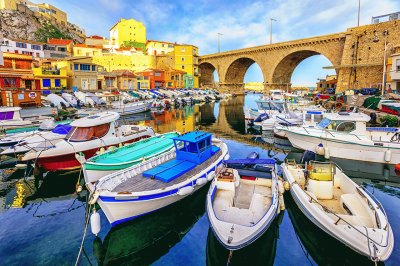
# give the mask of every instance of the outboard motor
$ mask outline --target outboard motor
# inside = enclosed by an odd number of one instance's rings
[[[247,157],[247,159],[259,159],[260,156],[259,153],[255,152],[251,152]]]
[[[373,113],[370,113],[370,118],[371,118],[370,122],[373,124],[377,124],[377,116],[375,112],[371,112]]]
[[[303,164],[308,163],[308,162],[316,160],[316,153],[315,153],[312,151],[311,151],[308,150],[304,152],[301,159],[300,163]]]
[[[264,113],[265,114],[261,114],[253,121],[256,122],[261,122],[267,119],[269,119],[269,118],[268,114]]]

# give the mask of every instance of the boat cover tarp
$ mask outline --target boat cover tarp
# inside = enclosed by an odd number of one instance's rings
[[[224,163],[227,164],[266,164],[273,165],[277,162],[273,159],[231,159],[227,160],[224,160]]]
[[[371,109],[376,110],[381,99],[382,98],[378,97],[372,96],[374,97],[369,97],[366,99],[365,100],[363,104],[363,107]]]
[[[60,134],[64,134],[64,135],[68,134],[70,130],[72,127],[71,125],[67,124],[60,124],[56,126],[52,131],[53,133]]]
[[[237,169],[239,175],[242,176],[246,176],[260,178],[267,178],[271,179],[272,178],[272,174],[270,170],[269,172],[263,171],[258,171],[251,169]]]
[[[188,161],[175,159],[170,161],[169,161],[158,166],[152,169],[150,169],[142,173],[142,176],[145,177],[154,178],[161,181],[165,182],[169,182],[181,176],[196,167],[196,164]]]

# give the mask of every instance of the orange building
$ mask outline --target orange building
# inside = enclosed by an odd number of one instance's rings
[[[164,70],[154,69],[146,69],[146,70],[139,72],[134,73],[143,76],[145,80],[149,80],[150,85],[150,89],[163,88],[165,88],[165,72]]]
[[[40,80],[34,78],[32,67],[33,60],[31,55],[26,55],[7,53],[3,53],[3,63],[0,67],[0,81],[1,101],[3,106],[17,106],[40,105],[41,100],[40,97],[41,94],[40,89]]]
[[[184,71],[172,69],[171,68],[167,70],[165,70],[165,87],[168,88],[176,89],[177,88],[184,88],[184,75],[187,73]]]

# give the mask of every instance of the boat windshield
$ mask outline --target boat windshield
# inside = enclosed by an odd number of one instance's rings
[[[283,109],[283,104],[285,103],[272,103],[268,101],[259,101],[261,102],[257,102],[258,108],[260,110],[264,110],[268,111],[271,110],[275,110],[282,111]]]
[[[14,115],[14,112],[13,111],[9,111],[7,112],[0,112],[0,120],[12,120]]]
[[[355,130],[356,128],[355,122],[351,121],[331,120],[327,118],[323,118],[322,121],[317,124],[317,128],[323,129],[334,130],[340,132],[350,132]]]
[[[110,126],[109,122],[108,124],[98,125],[99,126],[85,127],[74,127],[71,129],[66,137],[69,141],[75,142],[82,141],[86,141],[94,139],[100,138],[106,135],[109,130]]]

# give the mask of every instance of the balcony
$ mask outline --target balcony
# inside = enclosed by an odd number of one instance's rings
[[[60,75],[60,69],[42,69],[42,74],[45,75]]]

